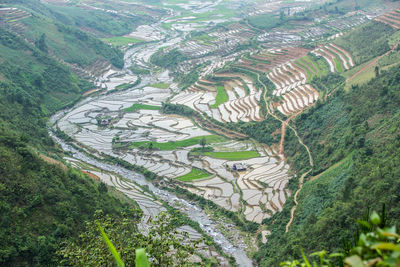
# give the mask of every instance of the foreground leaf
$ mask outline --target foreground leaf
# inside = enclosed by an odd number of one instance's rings
[[[350,265],[352,267],[365,267],[365,266],[361,258],[357,255],[354,255],[345,259],[345,263]]]
[[[145,252],[145,249],[141,248],[140,249],[136,249],[136,267],[150,267],[150,265],[148,261],[147,256]]]
[[[380,243],[378,244],[377,244],[373,246],[372,245],[372,249],[387,250],[396,251],[400,252],[400,246],[396,245],[392,243]]]
[[[111,252],[113,256],[117,263],[117,266],[120,267],[124,267],[124,264],[120,257],[120,256],[116,249],[104,231],[104,230],[98,222],[98,227],[102,235],[103,239],[107,245]]]

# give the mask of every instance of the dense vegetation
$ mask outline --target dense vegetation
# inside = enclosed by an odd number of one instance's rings
[[[36,151],[56,152],[54,145],[46,130],[46,121],[49,114],[79,99],[83,90],[91,89],[89,84],[79,79],[66,68],[45,53],[27,43],[19,37],[0,28],[0,93],[0,230],[0,265],[10,266],[37,265],[41,266],[56,265],[57,259],[54,253],[57,247],[62,240],[76,236],[83,227],[83,220],[90,220],[97,209],[102,209],[105,213],[117,215],[128,206],[107,193],[107,188],[75,170],[47,163],[40,158]]]
[[[389,45],[388,40],[390,35],[392,35],[395,31],[394,29],[386,24],[378,22],[371,22],[357,28],[340,38],[334,41],[336,44],[346,49],[352,56],[356,64],[360,64],[380,55],[389,50]]]
[[[317,89],[320,92],[324,93],[325,95],[329,93],[336,88],[344,84],[345,80],[343,76],[342,76],[337,73],[328,73],[330,74],[319,77],[314,77],[311,83],[312,83],[313,87]]]
[[[285,261],[279,266],[288,267],[313,266],[343,266],[354,267],[377,266],[398,266],[400,262],[400,245],[398,241],[400,237],[395,226],[387,226],[387,218],[384,208],[380,216],[374,210],[370,215],[368,210],[363,219],[356,220],[359,225],[358,235],[355,235],[353,240],[349,240],[345,250],[341,253],[329,253],[324,250],[315,252],[307,257],[301,248],[299,249],[303,258],[290,261]]]
[[[282,10],[279,15],[269,14],[264,14],[252,16],[248,18],[248,22],[250,25],[259,29],[266,30],[270,30],[277,27],[283,26],[287,26],[294,22],[299,21],[310,21],[313,16],[312,11],[306,12],[301,12],[297,13],[292,16],[286,16],[286,13]]]
[[[150,59],[150,62],[160,67],[165,68],[173,69],[181,62],[189,58],[177,49],[175,48],[165,53],[161,50],[152,55]]]
[[[136,249],[146,247],[146,251],[153,266],[184,266],[188,260],[189,256],[195,253],[197,245],[201,240],[188,242],[188,233],[183,233],[179,236],[177,228],[183,223],[175,217],[171,216],[166,213],[161,213],[155,220],[148,223],[146,231],[140,230],[138,226],[141,218],[141,210],[131,210],[123,215],[122,219],[109,216],[104,216],[102,212],[97,212],[95,216],[96,220],[87,222],[85,232],[82,233],[77,241],[67,242],[58,252],[64,259],[60,262],[65,266],[114,266],[114,261],[113,257],[98,231],[98,225],[105,229],[104,231],[112,242],[126,266],[135,266]]]
[[[77,49],[73,43],[77,41],[80,45],[78,50],[73,55],[70,51],[67,55],[62,55],[63,51],[59,51],[64,47],[58,47],[55,43],[54,48],[55,52],[60,55],[61,58],[68,62],[75,63],[82,66],[88,65],[92,63],[93,59],[99,58],[103,58],[111,62],[115,67],[122,68],[124,64],[123,59],[123,54],[120,50],[111,47],[101,41],[86,33],[72,27],[57,24],[57,30],[64,35],[64,38],[69,38],[71,42],[67,42],[67,46],[72,46],[73,49]],[[87,54],[81,50],[85,47],[91,54]],[[57,39],[52,41],[56,43]],[[94,52],[95,56],[92,55]]]
[[[34,141],[38,145],[43,142],[40,138],[44,138],[48,135],[45,126],[45,115],[49,114],[65,106],[72,104],[80,98],[81,93],[92,88],[92,85],[87,82],[80,79],[74,75],[65,67],[45,53],[27,43],[21,38],[1,28],[0,29],[0,52],[2,59],[0,65],[1,75],[0,88],[1,92],[0,96],[2,111],[0,114],[0,118],[11,128],[24,133],[32,138],[39,137]],[[23,58],[17,55],[25,55]]]
[[[261,29],[266,30],[270,30],[283,24],[283,19],[279,21],[279,17],[275,15],[271,14],[261,14],[263,15],[252,16],[248,18],[248,21],[251,26]]]
[[[250,137],[255,139],[260,142],[268,144],[278,143],[281,135],[280,131],[276,131],[281,127],[281,122],[273,117],[269,116],[268,118],[260,122],[243,122],[241,121],[235,124],[233,123],[229,124],[228,129],[236,129]]]
[[[90,9],[83,6],[72,3],[68,5],[61,5],[47,4],[37,0],[17,0],[12,4],[21,4],[24,8],[28,8],[40,15],[68,26],[76,27],[85,31],[96,34],[97,37],[120,36],[130,33],[139,25],[146,23],[150,23],[154,20],[150,16],[144,15],[138,16],[131,13],[122,15],[114,12],[108,12],[98,9]]]
[[[267,244],[261,248],[257,255],[258,260],[265,266],[276,266],[278,262],[290,255],[299,258],[299,245],[307,252],[324,249],[331,251],[342,248],[342,240],[349,240],[355,231],[354,220],[362,215],[367,206],[377,210],[385,203],[392,223],[397,224],[400,220],[399,198],[400,182],[399,178],[400,150],[400,108],[398,104],[400,100],[399,86],[400,82],[400,69],[398,66],[388,71],[383,72],[364,86],[354,86],[349,93],[338,92],[327,100],[323,105],[319,104],[296,119],[295,124],[304,141],[311,150],[315,166],[312,175],[316,178],[311,182],[307,182],[299,195],[299,204],[296,211],[296,216],[289,232],[285,234],[285,227],[288,221],[291,205],[286,205],[283,212],[266,221],[267,225],[272,225],[273,231]],[[308,157],[299,146],[291,131],[286,141],[285,149],[292,165],[301,173],[309,168]]]
[[[61,14],[55,11],[56,6],[45,5],[36,0],[30,0],[26,1],[16,1],[17,6],[32,14],[32,16],[19,21],[24,25],[21,29],[21,34],[34,44],[41,40],[47,46],[48,52],[69,63],[78,65],[82,67],[87,67],[98,61],[107,61],[119,68],[123,67],[123,53],[117,49],[112,47],[96,38],[91,31],[85,32],[80,28],[89,29],[82,26],[72,23],[74,16],[69,16],[66,14]],[[103,18],[101,19],[95,18],[100,23],[110,23]],[[85,18],[92,18],[93,13],[85,11],[91,15],[86,14]],[[84,9],[73,7],[69,7],[76,9],[77,12]],[[104,16],[109,16],[106,12],[102,12]],[[124,28],[124,25],[119,26]]]
[[[96,210],[101,209],[106,213],[115,215],[129,207],[109,194],[102,186],[81,173],[72,169],[64,170],[60,167],[44,162],[33,149],[28,146],[26,140],[21,135],[1,126],[0,131],[0,223],[1,230],[0,235],[0,264],[5,266],[38,265],[56,265],[58,259],[54,254],[59,244],[67,238],[76,237],[78,232],[82,230],[84,225],[83,221],[91,219]]]

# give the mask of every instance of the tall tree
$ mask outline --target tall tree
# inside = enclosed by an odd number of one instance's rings
[[[48,47],[46,43],[46,35],[44,32],[39,39],[35,42],[35,44],[38,48],[39,49],[43,52],[48,53]]]
[[[202,146],[203,150],[206,144],[206,138],[204,137],[200,140],[200,145]]]
[[[375,77],[379,77],[380,71],[379,66],[375,66],[374,73],[375,71]]]

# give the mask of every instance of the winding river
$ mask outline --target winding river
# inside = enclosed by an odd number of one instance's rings
[[[54,129],[57,122],[69,113],[70,113],[86,104],[89,104],[95,101],[109,99],[120,93],[116,92],[108,95],[103,94],[93,97],[89,97],[77,104],[73,108],[59,112],[52,117],[50,122],[54,125],[48,129],[50,135],[62,148],[66,152],[68,152],[76,159],[94,166],[101,169],[119,174],[123,177],[143,186],[147,186],[152,193],[159,199],[163,200],[171,206],[180,210],[188,216],[192,220],[198,222],[200,226],[206,234],[213,238],[215,242],[220,245],[224,252],[234,257],[238,266],[249,267],[255,265],[252,261],[246,254],[242,246],[235,245],[216,228],[218,224],[211,219],[200,207],[181,198],[170,192],[158,188],[142,175],[126,169],[120,166],[101,162],[76,149],[59,138],[54,135]],[[151,55],[157,51],[161,47],[179,43],[182,39],[177,32],[170,37],[161,41],[143,45],[127,50],[125,54],[125,69],[121,73],[130,73],[127,69],[134,61],[136,65],[146,66]],[[141,83],[138,87],[142,87],[156,81],[160,81],[161,75],[166,79],[170,79],[167,71],[154,77],[150,75],[143,76]],[[171,87],[177,89],[177,85],[172,83]],[[232,231],[236,231],[235,229],[226,227]],[[152,26],[155,28],[160,24]],[[137,90],[134,88],[128,90]]]

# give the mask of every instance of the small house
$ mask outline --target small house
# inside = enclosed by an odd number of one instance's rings
[[[241,163],[235,163],[234,165],[233,163],[232,170],[237,171],[246,171],[246,168],[245,164]]]
[[[100,121],[100,125],[107,126],[109,123],[110,125],[111,119],[112,118],[104,118],[106,119],[101,119]]]

